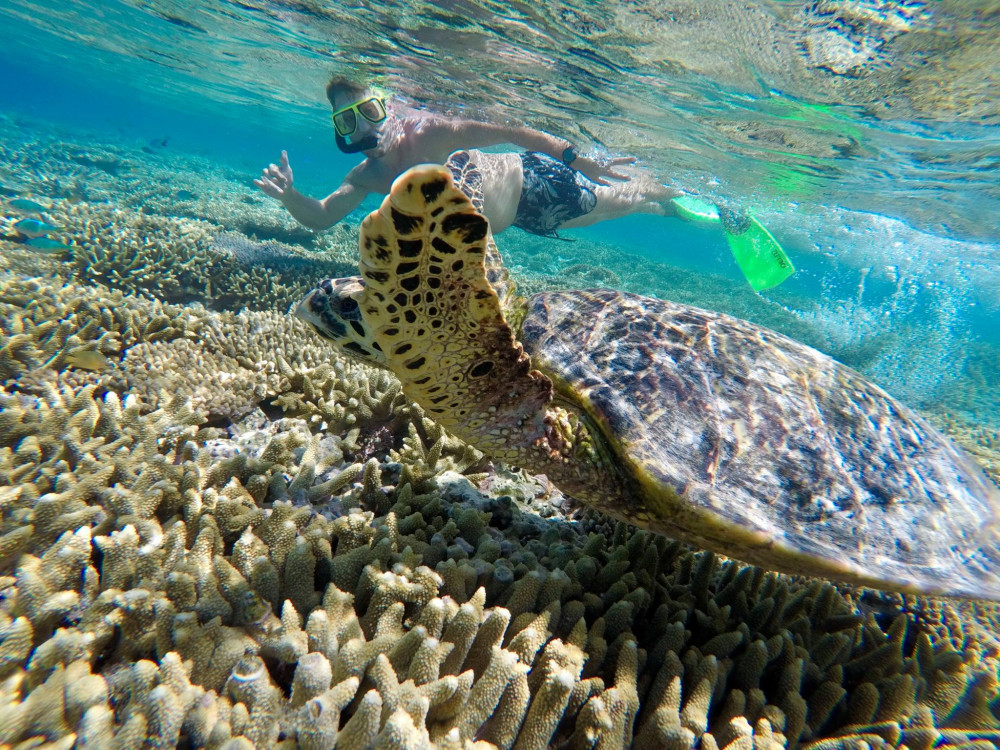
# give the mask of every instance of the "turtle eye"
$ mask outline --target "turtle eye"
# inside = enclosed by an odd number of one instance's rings
[[[489,360],[485,360],[474,365],[469,372],[470,377],[477,378],[487,375],[494,367],[494,363]]]

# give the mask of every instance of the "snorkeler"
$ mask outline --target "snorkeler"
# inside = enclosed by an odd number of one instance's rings
[[[282,151],[280,165],[270,164],[254,182],[265,194],[278,199],[298,222],[316,231],[332,227],[358,206],[369,193],[387,194],[395,177],[416,164],[462,158],[455,149],[513,143],[527,151],[503,153],[463,152],[484,175],[485,211],[495,234],[513,225],[540,235],[553,236],[558,229],[581,227],[635,213],[647,213],[721,226],[737,264],[755,291],[772,288],[795,272],[790,260],[767,230],[750,213],[725,210],[659,183],[644,172],[624,173],[616,170],[635,163],[635,157],[618,157],[599,161],[578,154],[570,142],[537,130],[443,117],[407,107],[373,89],[336,76],[327,85],[337,146],[344,154],[363,153],[366,159],[350,171],[335,191],[320,201],[294,189],[294,179],[286,151]]]
[[[682,191],[660,184],[640,173],[626,183],[598,184],[579,171],[544,153],[534,151],[520,152],[488,153],[476,150],[460,150],[451,154],[446,163],[458,182],[463,174],[471,171],[483,197],[483,211],[496,235],[512,225],[541,236],[555,236],[558,230],[586,226],[602,221],[635,213],[647,213],[665,216],[677,215],[673,200],[683,195]]]
[[[264,193],[279,200],[298,222],[314,230],[324,230],[336,224],[359,205],[369,193],[386,194],[397,176],[414,165],[429,162],[444,162],[450,153],[459,148],[488,146],[508,143],[547,155],[556,162],[572,166],[596,184],[608,185],[608,179],[629,179],[614,168],[636,161],[633,157],[614,158],[601,162],[579,155],[568,141],[534,129],[443,117],[409,108],[369,87],[363,87],[346,79],[334,77],[326,86],[327,97],[332,107],[337,146],[344,154],[363,153],[365,160],[350,171],[336,190],[321,201],[295,190],[293,175],[286,152],[282,151],[280,165],[270,164],[254,182]]]
[[[588,226],[603,221],[638,213],[677,217],[683,220],[722,227],[735,260],[753,289],[758,292],[778,285],[794,272],[791,262],[769,232],[750,213],[721,208],[658,182],[639,171],[627,182],[597,184],[579,171],[539,152],[489,153],[473,150],[460,150],[451,154],[446,164],[458,184],[473,185],[482,199],[481,211],[488,218],[494,235],[512,226],[543,236],[556,236],[558,230]]]

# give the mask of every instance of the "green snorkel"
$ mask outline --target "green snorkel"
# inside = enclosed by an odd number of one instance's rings
[[[753,289],[757,292],[775,287],[794,273],[794,266],[780,245],[762,224],[749,212],[738,212],[728,209],[722,209],[706,201],[686,195],[673,199],[672,203],[679,218],[685,221],[706,225],[721,225],[732,253],[740,269]]]

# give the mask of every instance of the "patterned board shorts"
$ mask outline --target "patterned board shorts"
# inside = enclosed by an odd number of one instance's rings
[[[544,153],[528,151],[522,154],[523,186],[513,225],[532,233],[545,236],[553,235],[563,223],[591,212],[595,208],[597,200],[594,191],[597,185],[581,173]]]

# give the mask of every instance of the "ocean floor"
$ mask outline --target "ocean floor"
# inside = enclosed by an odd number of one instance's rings
[[[948,747],[991,750],[1000,742],[1000,606],[888,594],[767,572],[619,524],[577,506],[544,480],[496,467],[407,402],[393,377],[343,359],[287,309],[321,278],[355,274],[356,222],[313,237],[250,186],[251,174],[167,149],[73,138],[7,119],[0,126],[0,495],[0,747],[95,748],[502,748],[839,749]],[[770,304],[719,279],[623,258],[596,244],[575,243],[572,262],[562,262],[517,236],[511,238],[512,271],[521,288],[609,285],[733,312],[821,345],[828,333],[789,308],[806,309],[808,300]],[[1000,433],[940,407],[928,415],[963,445],[1000,481]],[[46,223],[45,242],[28,243],[13,225],[28,218]]]

